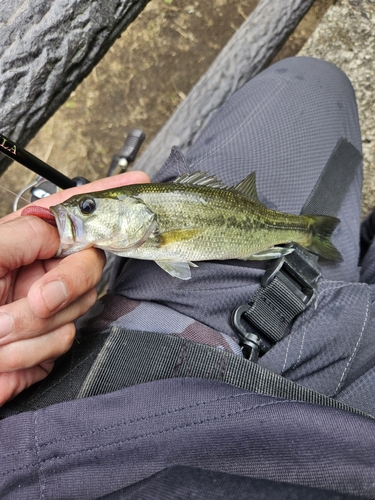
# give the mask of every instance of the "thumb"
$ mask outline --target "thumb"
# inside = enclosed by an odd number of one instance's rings
[[[2,276],[7,272],[32,263],[38,259],[49,259],[55,255],[59,246],[59,237],[56,229],[39,218],[25,216],[27,217],[18,217],[0,225],[0,276]]]

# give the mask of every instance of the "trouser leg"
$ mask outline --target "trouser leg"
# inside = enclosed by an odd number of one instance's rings
[[[220,109],[192,147],[186,159],[175,150],[155,180],[160,181],[172,180],[187,169],[209,171],[229,185],[236,183],[253,170],[257,170],[260,196],[270,207],[289,212],[299,213],[339,138],[343,135],[360,150],[360,138],[354,94],[349,82],[342,72],[330,64],[312,59],[298,58],[280,62],[253,80],[235,95]],[[172,278],[152,262],[129,260],[115,284],[111,295],[103,297],[83,320],[79,341],[59,369],[31,397],[32,408],[46,395],[43,405],[78,397],[81,389],[96,371],[89,367],[98,362],[106,363],[107,348],[102,348],[112,325],[127,329],[181,335],[196,341],[225,348],[224,336],[230,339],[232,351],[240,354],[230,319],[232,309],[248,301],[258,288],[267,263],[233,261],[201,262],[198,269],[192,269],[192,279],[187,282]],[[324,266],[324,274],[334,279],[340,277],[349,281],[320,280],[315,301],[295,321],[289,334],[260,358],[259,364],[324,394],[335,395],[352,386],[356,379],[372,368],[374,359],[372,290],[365,284],[348,282],[357,280],[357,266],[361,175],[359,171],[340,209],[341,232],[337,232],[335,242],[345,257],[344,265]],[[366,396],[356,405],[364,409],[375,407],[374,399]],[[74,388],[65,384],[67,379],[74,380]],[[350,393],[345,401],[350,405]]]
[[[156,177],[155,182],[170,181],[187,169],[206,171],[215,175],[229,185],[237,183],[252,171],[257,171],[259,198],[270,207],[286,212],[299,213],[322,171],[338,140],[343,136],[360,151],[361,141],[354,92],[348,79],[340,70],[326,62],[308,58],[295,58],[279,62],[255,78],[229,99],[215,115],[187,154],[186,160],[174,152]],[[290,334],[268,351],[258,362],[263,366],[325,394],[336,395],[372,366],[374,354],[372,290],[366,285],[358,282],[359,235],[362,171],[358,170],[338,213],[341,222],[332,239],[344,256],[344,263],[322,263],[324,279],[319,280],[318,292],[313,304],[294,322]],[[259,287],[266,264],[240,261],[201,262],[198,269],[192,269],[192,280],[185,282],[172,278],[151,262],[129,261],[113,291],[133,299],[158,302],[228,335],[234,335],[230,319],[232,309],[248,301]]]
[[[299,213],[340,137],[346,137],[358,150],[362,148],[354,92],[348,79],[341,71],[329,63],[311,58],[293,58],[279,62],[256,77],[230,98],[215,115],[191,148],[185,161],[173,154],[157,175],[154,181],[165,182],[172,180],[186,169],[210,172],[229,185],[237,183],[255,169],[260,199],[271,208],[293,213]],[[154,263],[132,260],[128,264],[113,290],[130,298],[160,302],[226,333],[232,331],[229,319],[232,308],[248,300],[258,286],[265,264],[237,261],[201,262],[198,269],[192,269],[192,280],[183,283],[160,270]],[[339,212],[341,222],[332,239],[345,258],[341,264],[322,263],[323,273],[326,278],[358,282],[360,203],[362,172],[358,171]]]

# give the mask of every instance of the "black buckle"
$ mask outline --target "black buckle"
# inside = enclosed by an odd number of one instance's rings
[[[271,262],[261,280],[261,284],[263,288],[269,285],[276,276],[286,284],[286,285],[307,307],[311,302],[315,296],[316,284],[321,274],[320,266],[317,261],[318,257],[305,249],[296,243],[290,243],[284,246],[295,250],[292,253]]]
[[[253,322],[251,318],[253,309],[256,305],[257,300],[261,300],[267,293],[267,289],[276,277],[283,283],[295,298],[300,311],[288,318],[288,325],[294,320],[295,316],[309,305],[315,296],[317,282],[321,274],[320,268],[317,261],[318,257],[309,252],[296,243],[290,243],[285,247],[293,248],[293,252],[270,263],[261,280],[261,287],[249,303],[240,306],[232,311],[232,325],[239,336],[242,350],[245,358],[255,362],[277,342],[283,337],[286,326],[272,325],[269,321],[259,322],[259,318]],[[243,317],[251,327],[251,331],[242,324]],[[283,311],[283,303],[274,305]],[[279,330],[275,332],[274,326]]]
[[[259,356],[268,350],[264,344],[258,332],[250,332],[243,326],[242,321],[242,317],[251,307],[248,303],[238,307],[233,310],[231,318],[232,325],[238,335],[240,339],[239,344],[242,350],[244,357],[249,360],[255,363],[258,361]]]

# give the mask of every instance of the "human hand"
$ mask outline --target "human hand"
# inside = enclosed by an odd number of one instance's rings
[[[28,216],[19,217],[21,210],[0,219],[0,406],[31,385],[43,379],[53,368],[54,360],[69,349],[74,339],[75,333],[74,321],[88,310],[96,300],[95,286],[99,281],[105,261],[104,253],[97,249],[91,248],[69,256],[64,259],[53,259],[59,247],[59,238],[57,229],[37,217]],[[46,207],[58,204],[75,194],[112,188],[124,185],[149,181],[147,175],[141,172],[131,172],[107,178],[82,186],[60,192],[33,204]]]

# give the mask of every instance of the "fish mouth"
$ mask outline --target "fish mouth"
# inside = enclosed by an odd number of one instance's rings
[[[50,206],[50,210],[55,217],[57,229],[60,237],[60,246],[56,254],[56,257],[63,257],[69,255],[78,251],[78,245],[80,250],[83,247],[79,244],[80,238],[83,234],[83,226],[81,220],[68,212],[62,205]]]

